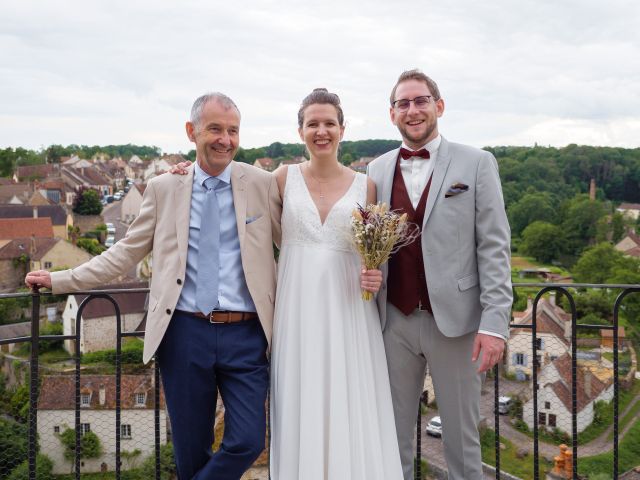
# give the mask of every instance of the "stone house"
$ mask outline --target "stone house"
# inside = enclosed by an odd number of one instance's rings
[[[116,383],[114,375],[82,375],[80,379],[80,427],[83,434],[90,431],[96,434],[100,441],[103,453],[99,458],[81,459],[81,473],[115,471],[115,458],[116,433],[115,429]],[[37,417],[39,444],[41,449],[53,460],[53,474],[68,474],[73,469],[73,464],[64,458],[64,450],[59,437],[67,428],[74,429],[75,423],[75,378],[71,375],[43,376],[37,407]],[[154,422],[155,392],[154,377],[151,373],[141,375],[121,375],[121,424],[120,429],[121,451],[132,452],[137,449],[141,451],[135,462],[138,466],[149,456],[154,454]],[[168,442],[167,422],[164,395],[161,389],[159,402],[160,424],[160,443],[164,444]],[[132,468],[131,462],[123,458],[122,470]]]
[[[637,258],[640,258],[640,235],[638,235],[633,232],[629,231],[623,239],[615,245],[615,249],[623,253],[624,255]]]
[[[616,211],[622,213],[625,217],[635,219],[637,220],[640,216],[640,204],[636,203],[622,203],[618,208],[617,206]]]
[[[539,301],[536,316],[536,353],[540,367],[548,364],[569,351],[571,334],[571,316],[555,304],[555,294],[547,298],[543,298]],[[532,329],[512,327],[510,331],[510,337],[507,342],[505,357],[507,371],[515,375],[520,380],[528,379],[531,375],[533,366],[532,349]],[[525,312],[514,312],[513,324],[531,325],[534,308],[530,300]]]
[[[142,202],[143,195],[146,188],[146,184],[133,184],[125,196],[121,201],[121,221],[125,223],[130,224],[138,215]]]
[[[62,205],[53,205],[49,204],[43,205],[34,205],[0,205],[0,218],[50,218],[53,230],[53,236],[61,238],[68,239],[68,227],[73,225],[73,217]]]
[[[261,169],[268,171],[273,171],[275,168],[275,163],[273,159],[269,157],[263,157],[261,158],[257,158],[253,164],[255,166]]]
[[[116,345],[116,315],[113,305],[107,299],[93,299],[84,309],[80,321],[80,353],[85,353],[108,349],[114,349]],[[122,332],[135,331],[142,322],[146,316],[148,302],[147,293],[120,293],[111,295],[120,308]],[[80,304],[88,296],[83,294],[72,294],[68,296],[62,317],[64,335],[76,335],[76,318]],[[148,282],[137,282],[133,283],[105,285],[102,289],[132,288],[148,288]],[[65,340],[64,347],[69,353],[75,353],[75,340]]]
[[[572,403],[571,356],[567,353],[543,367],[540,372],[538,380],[538,417],[536,421],[540,427],[544,427],[550,429],[557,428],[571,435],[572,425],[571,415],[572,409]],[[576,410],[577,418],[577,432],[581,432],[594,421],[594,406],[597,401],[611,401],[613,397],[613,379],[611,369],[596,365],[588,366],[578,363],[576,369],[577,388],[576,392],[577,406]],[[523,419],[531,430],[533,427],[533,397],[523,404]]]

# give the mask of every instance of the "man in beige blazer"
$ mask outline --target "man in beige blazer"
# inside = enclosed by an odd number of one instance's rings
[[[179,479],[218,479],[238,480],[264,449],[265,431],[265,403],[268,385],[267,352],[272,330],[276,280],[273,243],[279,243],[281,203],[274,176],[252,166],[232,161],[239,144],[240,113],[233,101],[222,93],[203,95],[195,101],[186,129],[189,139],[196,144],[197,162],[188,169],[187,175],[161,175],[151,180],[146,188],[140,212],[123,239],[103,253],[77,268],[59,272],[35,271],[26,275],[26,285],[52,288],[55,294],[90,289],[104,284],[127,271],[152,251],[154,258],[143,356],[145,364],[156,354],[160,365],[170,419]],[[225,402],[225,433],[220,449],[212,454],[215,409],[218,390]]]
[[[368,175],[376,182],[378,199],[407,214],[410,220],[421,226],[421,239],[399,251],[382,269],[384,281],[377,298],[380,312],[389,371],[396,426],[405,480],[413,479],[413,442],[416,417],[427,364],[433,381],[443,429],[442,433],[449,480],[479,480],[483,478],[478,430],[480,393],[483,374],[501,359],[508,330],[512,297],[510,270],[510,231],[505,212],[496,160],[489,152],[448,141],[438,133],[438,118],[444,113],[444,101],[435,82],[417,69],[401,74],[391,93],[390,104],[391,119],[402,135],[402,147],[386,153],[369,164]]]

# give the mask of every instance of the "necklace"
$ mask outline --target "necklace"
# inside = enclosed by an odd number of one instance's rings
[[[318,180],[312,172],[308,163],[306,166],[306,168],[309,174],[312,178],[319,186],[319,194],[320,202],[324,204],[325,200],[325,195],[322,188],[323,184],[329,183],[332,179],[332,178],[322,181]],[[339,172],[335,178],[341,176],[344,166],[339,164]]]

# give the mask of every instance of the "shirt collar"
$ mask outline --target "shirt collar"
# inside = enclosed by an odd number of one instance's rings
[[[222,173],[217,176],[212,176],[206,173],[199,165],[196,160],[194,171],[194,182],[204,187],[204,182],[209,178],[213,177],[226,184],[230,184],[231,174],[232,162],[229,163]]]
[[[438,150],[441,143],[442,138],[439,133],[434,139],[425,144],[422,148],[426,149],[430,154],[430,158],[435,158]],[[417,151],[407,146],[403,140],[401,147],[413,151]]]

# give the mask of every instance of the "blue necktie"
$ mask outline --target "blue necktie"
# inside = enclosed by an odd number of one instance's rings
[[[220,223],[219,208],[215,190],[219,183],[218,179],[211,177],[204,182],[206,190],[201,216],[200,234],[198,248],[198,265],[196,299],[196,306],[201,312],[208,314],[218,306],[219,269]]]

